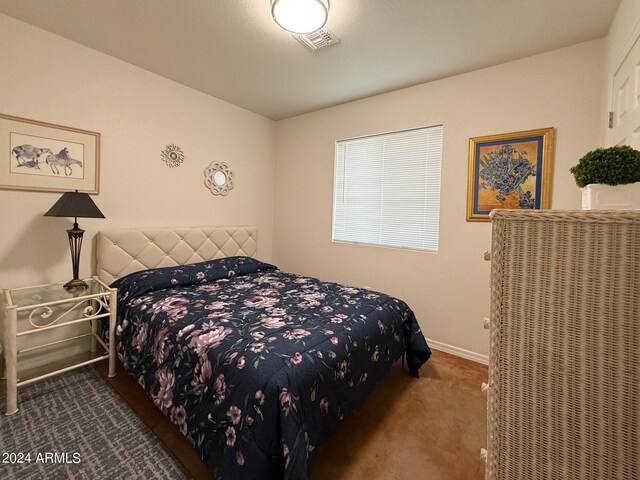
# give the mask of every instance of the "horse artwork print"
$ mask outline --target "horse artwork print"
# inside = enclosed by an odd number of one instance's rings
[[[65,145],[61,142],[50,139],[48,143],[50,148],[38,147],[28,144],[22,144],[12,148],[12,155],[15,159],[11,169],[17,172],[19,168],[23,173],[27,173],[33,175],[76,177],[74,178],[82,177],[82,170],[77,171],[74,175],[74,167],[83,168],[83,161],[73,157],[69,150],[70,147],[75,155],[83,155],[82,149],[78,149],[76,145],[70,144]],[[42,159],[51,169],[41,169]],[[58,150],[58,154],[53,152]]]
[[[72,168],[73,165],[79,165],[80,169],[83,166],[81,161],[73,158],[69,157],[69,153],[67,148],[63,148],[58,154],[52,154],[48,155],[46,159],[46,163],[50,166],[53,173],[59,176],[60,172],[60,167],[62,167],[64,172],[65,176],[69,176],[73,173]]]
[[[13,148],[12,153],[15,157],[19,167],[26,167],[39,169],[39,157],[45,153],[53,154],[53,152],[47,148],[40,148],[25,144]]]
[[[8,115],[0,114],[0,189],[58,192],[64,192],[76,190],[92,194],[99,194],[100,133]]]

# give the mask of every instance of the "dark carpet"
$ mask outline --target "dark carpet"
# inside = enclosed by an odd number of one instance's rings
[[[190,478],[180,465],[158,439],[93,367],[89,366],[19,389],[19,411],[11,416],[5,416],[6,406],[6,396],[0,396],[0,478],[4,480],[40,478],[53,479],[185,479]]]

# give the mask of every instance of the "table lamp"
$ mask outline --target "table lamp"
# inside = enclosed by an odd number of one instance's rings
[[[79,265],[80,255],[84,230],[79,228],[77,221],[77,217],[88,218],[105,218],[105,217],[87,193],[81,193],[76,190],[73,192],[65,192],[58,200],[43,216],[66,217],[74,217],[74,223],[72,229],[67,230],[72,259],[73,279],[65,284],[63,288],[70,289],[81,287],[87,287],[87,285],[83,280],[79,279]]]

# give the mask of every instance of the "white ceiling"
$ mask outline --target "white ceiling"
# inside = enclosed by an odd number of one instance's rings
[[[605,36],[621,0],[330,0],[328,27],[342,43],[313,53],[276,25],[270,14],[270,0],[0,0],[0,12],[24,21],[231,103],[276,120],[388,91],[489,66]]]

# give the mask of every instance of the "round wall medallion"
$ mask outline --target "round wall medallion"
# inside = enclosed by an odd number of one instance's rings
[[[209,167],[205,171],[205,186],[215,195],[227,195],[234,186],[234,172],[230,170],[226,163],[212,162]]]
[[[166,146],[164,150],[161,153],[161,159],[171,168],[180,166],[184,160],[184,153],[181,148],[173,144],[171,144]]]

